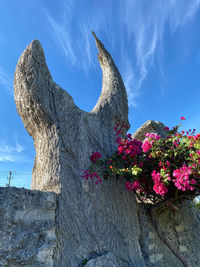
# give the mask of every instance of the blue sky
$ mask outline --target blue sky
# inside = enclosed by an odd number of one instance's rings
[[[185,116],[184,129],[195,128],[200,132],[200,8],[200,0],[108,0],[25,0],[0,0],[0,123],[0,186],[5,186],[9,170],[13,171],[14,177],[10,185],[30,188],[31,176],[35,153],[32,139],[27,133],[16,110],[14,101],[13,88],[14,71],[19,57],[28,44],[34,39],[39,39],[44,49],[48,66],[54,80],[71,94],[76,104],[84,110],[89,111],[94,107],[100,94],[102,77],[100,68],[97,58],[97,49],[91,31],[94,30],[112,56],[123,78],[128,93],[129,103],[129,118],[131,125],[131,132],[133,132],[145,122],[150,119],[161,121],[169,127],[179,124],[180,116]]]

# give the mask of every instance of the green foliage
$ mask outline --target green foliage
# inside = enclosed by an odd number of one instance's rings
[[[82,266],[85,266],[88,262],[89,260],[86,258],[85,258],[82,263]]]

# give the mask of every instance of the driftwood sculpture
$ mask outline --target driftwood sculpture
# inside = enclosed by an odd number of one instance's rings
[[[27,47],[21,56],[16,68],[14,84],[16,107],[28,133],[33,137],[36,153],[31,186],[32,190],[53,191],[58,194],[58,199],[56,216],[57,220],[57,228],[56,233],[58,245],[54,254],[54,266],[68,267],[79,266],[120,266],[183,266],[179,260],[158,237],[151,223],[150,217],[146,210],[136,202],[134,193],[125,190],[123,182],[110,179],[104,181],[102,185],[95,185],[91,182],[84,181],[81,177],[83,171],[90,165],[89,158],[91,152],[99,151],[105,156],[111,155],[116,149],[114,126],[114,121],[118,119],[123,120],[128,124],[128,108],[126,91],[121,76],[110,55],[106,50],[101,41],[94,35],[99,52],[98,58],[103,74],[103,82],[101,95],[94,109],[89,113],[81,110],[75,105],[71,96],[57,84],[53,80],[46,64],[44,53],[39,41],[35,40]],[[157,220],[168,236],[177,246],[180,251],[188,258],[192,266],[199,266],[200,258],[200,230],[198,214],[190,201],[181,205],[175,214],[166,209],[160,210]]]

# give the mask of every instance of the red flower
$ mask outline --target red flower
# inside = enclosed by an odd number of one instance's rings
[[[169,131],[169,127],[166,126],[165,128],[164,126],[164,130]]]
[[[185,120],[186,118],[182,116],[181,119],[181,120]]]
[[[92,154],[90,158],[91,161],[95,163],[101,158],[102,158],[102,156],[99,152],[96,152],[92,153]]]

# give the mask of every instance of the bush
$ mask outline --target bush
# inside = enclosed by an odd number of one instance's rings
[[[169,200],[169,203],[181,199],[193,198],[200,194],[200,133],[195,134],[195,130],[190,130],[186,132],[182,131],[178,131],[180,125],[175,127],[171,130],[167,127],[164,128],[166,132],[166,137],[164,138],[154,133],[146,133],[146,139],[142,142],[132,138],[131,134],[126,135],[126,138],[120,137],[127,128],[123,123],[115,122],[115,129],[117,136],[118,151],[111,157],[104,160],[99,152],[94,152],[91,156],[91,165],[90,169],[85,171],[83,177],[87,180],[90,178],[95,180],[95,184],[102,183],[103,179],[114,177],[118,178],[123,177],[126,179],[125,188],[129,191],[134,191],[141,202],[146,203],[155,204],[159,202]],[[181,119],[185,119],[183,116]]]

